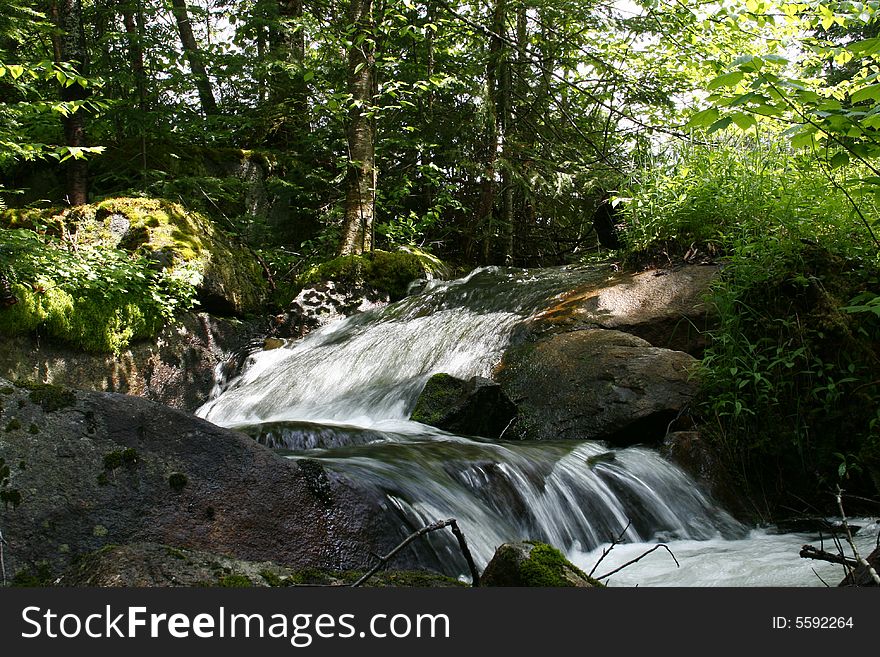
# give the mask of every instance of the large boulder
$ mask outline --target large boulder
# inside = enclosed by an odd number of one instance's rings
[[[516,407],[505,395],[500,385],[486,378],[476,376],[467,381],[443,373],[433,375],[428,381],[419,397],[410,419],[461,435],[472,435],[498,439],[510,425],[516,415]]]
[[[269,562],[247,561],[205,551],[179,548],[154,543],[136,543],[124,545],[111,545],[83,557],[64,574],[57,583],[63,586],[111,587],[208,586],[228,587],[307,586],[341,586],[353,584],[361,574],[357,571],[336,572],[311,569],[297,570]],[[433,573],[410,571],[384,571],[375,575],[365,585],[373,587],[394,586],[453,587],[466,585],[458,580]]]
[[[667,426],[696,393],[696,382],[692,376],[697,361],[686,353],[651,346],[647,341],[629,334],[611,330],[589,329],[556,334],[512,347],[505,354],[494,375],[510,399],[518,406],[518,418],[505,436],[510,438],[545,440],[568,439],[602,439],[618,445],[660,442],[665,435]]]
[[[600,582],[588,576],[566,559],[560,551],[548,544],[530,541],[503,544],[499,547],[480,578],[481,585],[488,587],[592,587],[603,586]]]
[[[399,539],[399,527],[390,525],[383,507],[385,496],[368,485],[356,483],[325,468],[317,460],[288,460],[245,436],[140,398],[107,393],[88,393],[50,386],[19,386],[0,380],[0,453],[10,471],[4,485],[6,508],[0,508],[0,525],[7,543],[3,554],[9,575],[37,572],[49,577],[57,576],[81,556],[109,545],[144,541],[221,553],[237,559],[274,562],[293,568],[362,569],[372,553],[386,553]]]
[[[26,335],[7,337],[0,341],[0,376],[12,380],[31,380],[95,391],[115,392],[140,396],[183,410],[195,410],[208,398],[216,383],[215,371],[219,365],[229,369],[228,374],[234,374],[248,345],[256,345],[266,330],[264,323],[218,318],[204,313],[184,315],[179,323],[165,327],[155,339],[137,341],[117,355],[88,353],[74,348]]]
[[[587,328],[600,328],[618,330],[638,336],[655,346],[699,355],[706,346],[706,330],[713,325],[713,313],[707,299],[711,284],[718,276],[720,267],[712,265],[688,265],[672,270],[655,270],[636,273],[630,272],[616,273],[603,282],[590,282],[561,295],[559,299],[526,325],[532,335],[565,332]]]

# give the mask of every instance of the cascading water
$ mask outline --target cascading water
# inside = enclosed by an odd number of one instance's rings
[[[244,430],[259,440],[296,458],[320,459],[324,466],[373,484],[386,492],[388,512],[399,518],[402,536],[439,518],[457,517],[479,565],[484,567],[500,543],[522,539],[541,539],[567,551],[574,561],[589,571],[607,543],[620,535],[629,547],[617,546],[615,559],[650,541],[663,540],[679,546],[702,546],[723,553],[735,545],[744,555],[755,537],[705,497],[685,474],[648,448],[609,449],[600,442],[496,443],[448,434],[407,419],[425,382],[432,374],[443,372],[462,378],[491,374],[518,323],[545,307],[554,296],[582,283],[601,280],[605,273],[582,268],[562,268],[533,271],[485,268],[457,281],[433,284],[422,293],[392,305],[328,325],[288,347],[254,354],[244,373],[198,411],[211,422]],[[431,534],[421,560],[454,575],[467,572],[461,554],[449,536]],[[675,584],[680,581],[665,567],[645,575],[646,584]],[[713,583],[711,576],[679,580],[691,585]],[[792,538],[794,554],[807,537]]]

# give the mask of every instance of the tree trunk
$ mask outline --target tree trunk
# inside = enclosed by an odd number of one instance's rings
[[[82,20],[82,7],[81,0],[58,0],[52,4],[52,14],[59,29],[52,37],[56,63],[68,62],[80,75],[86,75],[88,62]],[[67,201],[72,206],[85,205],[88,201],[88,165],[85,159],[70,158],[65,163]],[[85,120],[85,111],[80,109],[62,118],[66,146],[73,148],[81,148],[86,146]],[[88,97],[87,90],[77,83],[61,88],[61,100],[65,102],[81,101]]]
[[[270,38],[272,57],[276,62],[293,66],[293,75],[285,66],[271,76],[269,102],[280,110],[275,120],[269,140],[271,146],[286,148],[296,144],[301,135],[310,131],[308,99],[308,85],[305,81],[303,66],[305,59],[305,35],[302,25],[304,6],[303,0],[278,0],[275,9],[279,23],[270,28]]]
[[[376,180],[375,154],[376,124],[372,113],[375,88],[375,66],[373,8],[373,0],[352,0],[350,8],[350,22],[354,27],[353,43],[348,52],[348,91],[352,96],[353,104],[349,114],[348,138],[349,160],[342,241],[339,250],[340,256],[372,251]]]
[[[492,259],[492,253],[495,243],[496,224],[505,220],[503,213],[507,204],[502,200],[502,217],[495,218],[495,203],[498,192],[499,169],[504,146],[505,134],[506,102],[509,98],[502,92],[506,88],[505,79],[509,79],[503,36],[505,32],[506,10],[506,0],[495,0],[492,11],[491,30],[493,34],[490,38],[486,75],[486,108],[487,115],[486,138],[486,164],[481,185],[480,202],[477,214],[477,225],[482,228],[482,260],[487,265]],[[506,172],[501,173],[503,191]]]
[[[197,42],[194,35],[185,0],[171,0],[173,13],[175,18],[184,52],[193,74],[195,83],[204,114],[209,116],[217,113],[217,107],[210,80]]]

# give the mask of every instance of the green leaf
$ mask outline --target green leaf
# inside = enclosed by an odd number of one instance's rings
[[[880,83],[864,87],[851,94],[850,99],[853,104],[867,100],[873,100],[875,101],[880,100]]]
[[[707,85],[707,90],[713,90],[722,87],[730,87],[735,86],[744,78],[745,74],[741,71],[736,71],[730,73],[724,74],[717,77],[710,81]]]
[[[834,155],[830,160],[830,164],[832,168],[837,168],[848,165],[850,161],[849,154],[845,152],[841,152]]]
[[[695,113],[686,124],[685,128],[694,128],[705,127],[715,122],[721,114],[718,109],[714,107]]]
[[[730,126],[733,120],[730,116],[719,119],[716,121],[708,128],[707,132],[710,134],[719,130],[723,130]]]
[[[737,127],[744,131],[756,125],[757,121],[753,115],[740,112],[736,112],[731,115],[732,120],[737,126]]]
[[[312,80],[315,76],[315,72],[311,70],[307,71],[303,74],[303,80],[304,82],[308,82]]]
[[[880,52],[880,38],[870,38],[851,43],[844,48],[854,54],[863,56],[876,54],[876,53]]]

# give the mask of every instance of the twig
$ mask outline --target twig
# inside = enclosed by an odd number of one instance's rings
[[[824,584],[826,588],[830,588],[830,586],[818,573],[814,568],[811,568],[812,571],[820,581]]]
[[[655,551],[661,548],[665,549],[668,552],[675,562],[677,567],[681,567],[675,556],[668,546],[665,544],[659,544],[648,550],[638,557],[624,564],[612,571],[595,579],[600,580],[606,579],[612,575],[629,566],[639,561],[646,556]]]
[[[7,583],[7,577],[5,564],[4,551],[4,547],[7,543],[2,533],[2,529],[0,529],[0,571],[2,571],[2,583],[5,587]]]
[[[602,554],[598,560],[594,565],[588,576],[592,577],[598,567],[608,554],[613,550],[615,546],[621,542],[623,537],[631,525],[632,520],[628,520],[627,524],[618,536],[612,540],[612,543],[607,548],[603,550]]]
[[[445,528],[449,526],[458,540],[460,548],[468,564],[473,580],[473,586],[479,586],[479,575],[465,539],[459,528],[455,519],[439,520],[412,533],[386,555],[379,558],[379,562],[352,585],[352,587],[359,587],[383,567],[404,548],[417,539],[427,534]]]

